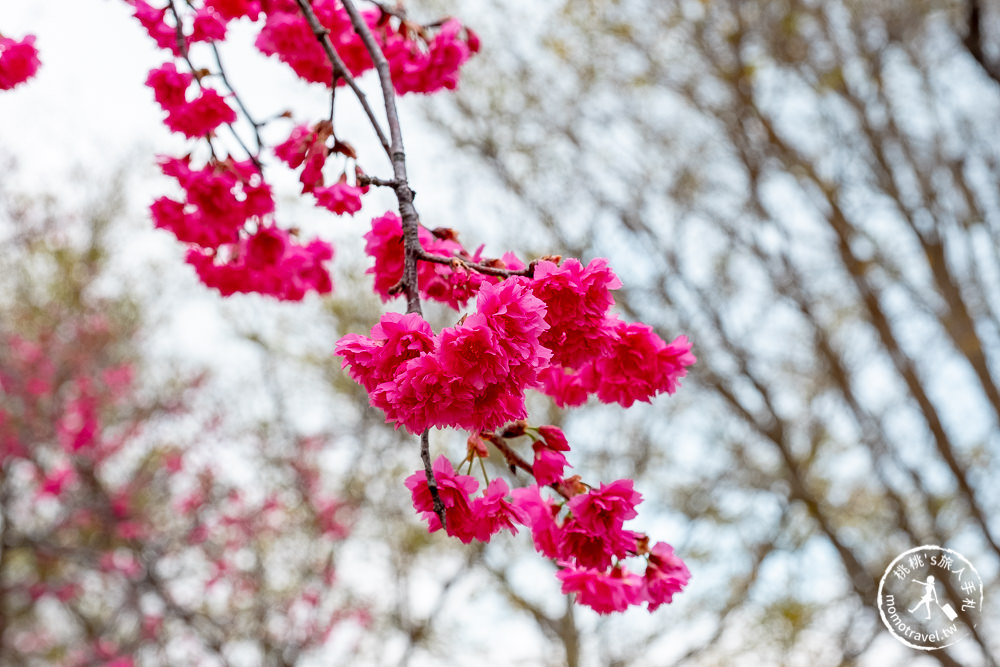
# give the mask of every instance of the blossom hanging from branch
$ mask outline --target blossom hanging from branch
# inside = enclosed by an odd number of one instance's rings
[[[299,240],[300,232],[277,221],[270,177],[275,169],[293,170],[313,204],[338,216],[355,216],[371,186],[391,188],[398,208],[373,219],[366,237],[375,291],[385,302],[403,296],[407,313],[386,313],[367,335],[347,334],[335,345],[344,367],[394,426],[420,436],[423,468],[405,480],[415,506],[432,532],[440,530],[465,542],[487,540],[500,531],[529,527],[536,550],[556,564],[563,591],[602,614],[640,605],[654,611],[685,586],[691,574],[669,545],[624,527],[643,498],[629,479],[589,485],[576,476],[566,477],[571,448],[563,432],[552,425],[530,426],[525,393],[540,390],[562,407],[580,406],[591,397],[626,407],[675,390],[695,359],[686,336],[666,342],[646,324],[625,322],[612,312],[613,293],[623,285],[604,259],[583,262],[552,256],[525,263],[509,252],[495,259],[463,247],[455,230],[424,228],[413,202],[395,97],[456,88],[463,64],[480,48],[477,36],[452,18],[425,25],[411,21],[401,7],[389,9],[379,3],[361,10],[353,0],[190,0],[186,2],[127,0],[143,28],[168,57],[146,80],[170,130],[195,143],[187,156],[160,158],[162,173],[175,180],[183,194],[156,198],[150,209],[154,223],[188,246],[186,257],[203,283],[226,295],[249,291],[291,301],[333,290],[326,263],[333,258],[333,246],[321,239]],[[265,146],[259,123],[230,84],[217,47],[235,20],[256,23],[255,48],[287,65],[302,81],[330,91],[329,118],[294,120],[278,145]],[[336,130],[336,91],[346,89],[356,98],[384,152],[392,177],[382,177]],[[458,469],[478,461],[486,488],[471,474],[459,474],[446,456],[430,461],[429,429],[452,428],[468,432],[469,447]],[[454,325],[437,332],[423,319],[421,302],[427,298],[467,312]],[[532,477],[535,483],[513,489],[501,476],[490,480],[484,461],[490,446],[503,454],[513,481],[518,470]],[[0,42],[9,77],[29,77],[38,65],[28,37],[31,55]],[[372,109],[358,79],[374,69],[385,112],[383,123]],[[238,153],[222,153],[221,131],[236,141]],[[532,459],[522,457],[514,440],[529,439]],[[60,472],[48,483],[53,489],[69,482]],[[628,570],[635,560],[646,563],[641,575]],[[213,55],[211,67],[195,60],[204,53]],[[286,123],[292,114],[282,113],[269,123]]]

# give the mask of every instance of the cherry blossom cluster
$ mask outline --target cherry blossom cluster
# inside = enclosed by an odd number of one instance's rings
[[[364,19],[389,63],[394,87],[397,93],[432,93],[442,89],[453,89],[457,86],[460,68],[479,47],[478,37],[454,19],[445,20],[431,37],[425,27],[404,20],[396,20],[379,7],[363,11]],[[332,65],[294,0],[273,0],[266,12],[268,16],[255,44],[261,52],[278,58],[306,81],[333,85],[335,79]],[[371,57],[341,4],[336,0],[314,0],[312,7],[322,27],[329,31],[331,42],[352,76],[359,76],[373,67]],[[343,77],[337,76],[337,83],[344,83]]]
[[[159,197],[150,208],[156,227],[170,231],[189,247],[186,257],[203,283],[227,295],[239,292],[257,292],[285,300],[301,300],[308,292],[327,293],[333,288],[326,264],[334,255],[330,243],[316,239],[301,244],[296,230],[282,228],[274,221],[274,203],[265,176],[259,129],[264,125],[247,116],[258,141],[257,151],[247,149],[247,159],[219,158],[213,140],[222,127],[232,127],[246,111],[220,71],[212,72],[194,66],[191,55],[199,44],[213,45],[226,39],[233,21],[256,21],[260,27],[254,44],[262,53],[279,59],[304,81],[335,86],[372,68],[372,61],[340,1],[318,0],[310,4],[347,71],[337,71],[295,0],[206,0],[183,3],[126,0],[145,31],[173,59],[150,71],[146,84],[163,110],[166,128],[191,140],[207,140],[210,156],[197,164],[193,157],[161,159],[163,173],[176,179],[184,192],[183,198]],[[364,11],[365,20],[388,58],[398,93],[427,93],[456,87],[460,67],[478,47],[477,37],[454,20],[447,20],[431,30],[376,8]],[[338,215],[352,215],[361,209],[361,197],[369,188],[359,182],[364,175],[352,146],[336,137],[331,120],[296,124],[284,140],[270,149],[276,159],[292,170],[299,170],[303,193],[312,195],[315,205]],[[331,156],[338,156],[342,164],[329,166]]]
[[[418,316],[387,313],[369,336],[350,334],[341,339],[336,348],[351,376],[369,391],[372,404],[385,412],[387,420],[418,434],[430,427],[450,427],[487,431],[526,417],[524,398],[526,389],[540,389],[562,406],[582,404],[593,393],[603,402],[629,406],[663,392],[673,393],[695,359],[684,335],[667,344],[648,325],[624,323],[609,311],[614,302],[611,292],[622,284],[603,259],[595,259],[585,266],[573,258],[558,264],[547,259],[534,264],[531,276],[513,276],[501,279],[472,272],[463,261],[454,265],[423,261],[418,272],[422,292],[453,305],[464,302],[473,285],[478,286],[476,311],[434,336],[428,323]],[[402,274],[402,233],[395,214],[375,218],[366,249],[374,259],[375,291],[386,297]],[[453,259],[468,256],[454,238],[438,238],[428,232],[420,237],[425,251],[448,252]],[[524,266],[513,260],[510,269]],[[504,259],[488,263],[506,265]]]
[[[684,335],[667,344],[648,325],[625,323],[610,311],[621,282],[602,258],[590,262],[541,260],[527,267],[510,253],[500,260],[482,260],[481,249],[470,255],[449,230],[419,231],[422,252],[438,257],[421,262],[417,273],[421,294],[457,308],[475,294],[475,309],[438,333],[418,314],[385,313],[368,336],[348,333],[335,348],[350,376],[368,390],[371,404],[384,412],[387,420],[418,435],[433,427],[469,430],[469,462],[487,456],[487,441],[497,446],[514,469],[519,467],[533,476],[536,483],[511,491],[502,478],[490,481],[482,495],[476,495],[480,483],[471,475],[458,475],[446,457],[436,459],[432,471],[448,534],[465,542],[488,539],[503,528],[517,533],[517,525],[530,526],[537,551],[557,563],[563,590],[601,614],[645,604],[650,611],[669,601],[690,579],[687,568],[666,542],[649,546],[649,537],[623,528],[641,499],[629,479],[589,488],[576,477],[564,478],[570,448],[563,431],[553,426],[527,427],[525,393],[530,388],[549,394],[559,405],[580,405],[593,393],[600,401],[628,406],[663,392],[673,393],[695,359]],[[390,213],[375,219],[367,238],[376,292],[389,300],[405,269],[400,218]],[[434,532],[442,527],[426,471],[418,471],[406,480],[415,507]],[[533,463],[526,462],[504,441],[525,435],[532,436]],[[630,572],[623,561],[636,556],[646,560],[642,576]],[[563,497],[562,503],[542,496],[541,488],[549,486]],[[501,276],[479,273],[482,268],[508,270],[511,275]]]
[[[467,543],[474,539],[486,542],[502,529],[517,534],[517,525],[530,527],[536,550],[559,565],[557,576],[562,583],[563,593],[575,593],[578,601],[603,614],[623,611],[629,607],[646,604],[650,612],[667,602],[688,583],[690,572],[668,543],[658,542],[650,548],[648,535],[624,529],[624,521],[636,517],[641,495],[634,490],[632,480],[618,480],[595,489],[588,488],[575,477],[551,484],[564,498],[561,503],[543,495],[538,483],[510,491],[503,479],[492,479],[481,495],[475,495],[480,485],[474,476],[457,474],[447,457],[441,456],[435,461],[433,469],[439,495],[446,509],[446,533]],[[425,472],[421,470],[407,478],[406,486],[410,489],[414,506],[428,524],[431,533],[441,529]],[[544,426],[534,430],[540,436],[535,445],[568,450],[565,437],[557,427]],[[645,571],[641,576],[630,572],[625,562],[629,557],[645,561]],[[487,452],[476,447],[471,447],[466,462]],[[544,478],[542,473],[537,458],[534,467],[537,481]]]
[[[35,76],[40,65],[37,49],[34,45],[35,35],[28,35],[19,40],[5,37],[0,33],[0,90],[9,90]]]

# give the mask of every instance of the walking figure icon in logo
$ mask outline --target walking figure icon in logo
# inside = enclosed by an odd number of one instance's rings
[[[937,596],[935,576],[929,575],[926,581],[910,580],[924,587],[924,592],[919,602],[912,608],[907,611],[912,614],[922,606],[926,607],[927,616],[925,620],[931,620],[931,609],[930,605],[932,601],[937,605],[948,618],[951,622],[958,616],[950,604],[941,605]]]

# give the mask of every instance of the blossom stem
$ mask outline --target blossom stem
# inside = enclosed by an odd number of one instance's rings
[[[478,460],[484,477],[484,481],[485,485],[489,486],[489,476],[487,470],[483,461],[482,457],[476,457]]]
[[[519,270],[514,270],[483,264],[470,262],[459,257],[449,257],[428,253],[421,248],[417,254],[417,260],[443,264],[447,264],[451,265],[457,263],[461,264],[465,268],[478,273],[506,278],[514,276],[519,276],[532,277],[537,261],[532,261],[526,268]]]
[[[189,68],[200,90],[205,88],[198,69],[191,60],[183,30],[181,15],[174,0],[169,0],[168,8],[173,16],[175,24],[176,42],[178,52]],[[259,160],[260,138],[257,134],[258,152],[251,151],[237,131],[232,123],[225,123],[227,127],[240,147],[263,175],[263,168]],[[235,92],[229,84],[216,50],[217,62],[219,66],[221,78],[231,92],[235,97]],[[237,96],[236,100],[249,123],[254,126],[255,135],[257,132],[257,125],[247,112],[241,101]],[[211,134],[206,136],[213,158],[218,159],[214,147],[211,142]]]
[[[433,508],[441,523],[442,529],[446,529],[446,514],[445,507],[439,493],[435,476],[432,467],[429,450],[429,429],[423,432],[420,437],[421,441],[421,458],[424,465],[425,474],[428,484],[428,488],[433,501]]]
[[[504,457],[513,474],[518,467],[534,477],[533,467],[530,463],[508,445],[503,437],[495,433],[488,432],[484,432],[479,435],[491,443]],[[567,492],[560,483],[547,485],[568,500],[571,496]]]

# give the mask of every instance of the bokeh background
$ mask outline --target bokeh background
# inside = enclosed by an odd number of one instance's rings
[[[122,1],[49,0],[0,5],[0,32],[12,36],[35,32],[44,65],[36,80],[0,97],[0,372],[3,384],[0,592],[0,664],[273,665],[990,665],[999,658],[1000,478],[1000,4],[990,1],[631,0],[408,2],[410,15],[423,22],[454,13],[482,36],[483,51],[466,66],[457,93],[403,101],[403,127],[416,202],[425,225],[455,228],[469,248],[485,242],[487,255],[608,257],[625,284],[616,304],[623,317],[651,323],[664,338],[687,334],[700,360],[678,394],[624,411],[595,404],[564,414],[540,398],[532,406],[533,422],[562,424],[575,447],[574,471],[593,481],[633,476],[645,499],[636,527],[673,544],[694,573],[688,590],[658,612],[602,617],[570,604],[524,534],[472,548],[427,533],[414,514],[401,480],[420,465],[416,441],[385,426],[330,353],[342,334],[368,330],[384,308],[370,292],[361,237],[369,219],[393,204],[376,196],[354,220],[333,219],[297,201],[294,182],[280,183],[282,219],[336,242],[335,295],[288,305],[246,295],[223,300],[199,285],[170,236],[152,230],[144,206],[168,185],[155,169],[154,154],[185,150],[162,126],[144,75],[161,60]],[[940,652],[918,653],[889,636],[875,606],[879,579],[897,554],[924,543],[954,548],[975,564],[984,583],[985,607],[976,635]],[[324,117],[329,98],[253,52],[250,26],[222,52],[236,87],[262,118],[291,108],[301,120]],[[370,138],[348,107],[337,123],[363,153]],[[464,439],[441,432],[432,449],[460,457]]]

